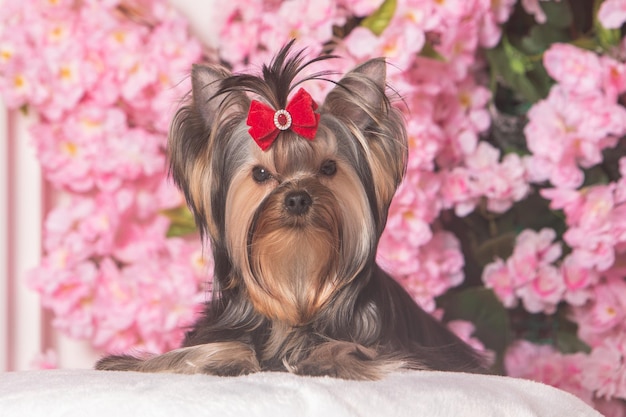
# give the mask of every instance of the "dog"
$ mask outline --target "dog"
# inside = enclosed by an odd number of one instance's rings
[[[483,372],[484,362],[480,355],[417,305],[403,288],[375,263],[377,245],[386,222],[389,205],[405,171],[408,154],[407,137],[401,113],[393,104],[386,83],[386,63],[384,59],[371,59],[347,73],[333,87],[319,107],[303,87],[294,90],[309,79],[328,79],[323,71],[304,78],[303,69],[330,56],[304,61],[304,51],[293,51],[293,41],[284,46],[269,64],[262,67],[262,76],[243,74],[234,75],[220,66],[193,65],[190,100],[174,116],[168,141],[170,173],[194,214],[202,239],[209,239],[214,259],[213,295],[202,316],[185,337],[182,348],[157,356],[107,356],[98,362],[95,369],[234,376],[261,371],[285,371],[301,375],[324,376],[358,380],[374,380],[401,369]]]

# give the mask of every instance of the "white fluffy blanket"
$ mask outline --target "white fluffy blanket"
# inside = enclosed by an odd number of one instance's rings
[[[198,375],[147,374],[80,370],[60,370],[10,373],[0,374],[0,417],[24,416],[33,417],[102,417],[179,416],[190,417],[265,416],[276,417],[293,415],[298,417],[315,416],[331,417],[336,416],[462,416],[466,417],[509,416],[601,416],[581,401],[567,393],[542,384],[504,377],[435,372],[406,372],[393,374],[383,380],[374,382],[360,382],[323,378],[301,377],[285,373],[262,373],[233,378]]]

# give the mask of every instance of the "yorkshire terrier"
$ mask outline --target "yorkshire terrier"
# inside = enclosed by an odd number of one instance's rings
[[[303,88],[290,95],[303,81],[328,78],[323,71],[304,78],[302,70],[325,56],[305,62],[303,51],[292,52],[290,42],[262,69],[262,77],[244,74],[234,75],[222,67],[195,65],[192,71],[192,91],[189,102],[176,113],[169,136],[170,174],[184,194],[204,238],[209,237],[215,263],[212,300],[179,349],[157,356],[136,357],[127,355],[105,357],[96,364],[96,369],[150,372],[199,373],[232,376],[261,371],[284,371],[304,375],[326,375],[340,378],[374,380],[399,369],[411,369],[479,372],[484,369],[481,356],[418,306],[396,281],[375,264],[377,244],[385,226],[389,204],[404,174],[407,160],[407,139],[401,112],[392,105],[386,84],[386,60],[372,59],[344,75],[328,94],[320,107]]]

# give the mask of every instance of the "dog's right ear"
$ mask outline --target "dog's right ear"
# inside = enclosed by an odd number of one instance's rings
[[[178,187],[184,194],[188,205],[194,214],[197,226],[204,237],[208,233],[215,237],[216,228],[211,213],[210,191],[213,184],[213,161],[217,156],[215,151],[216,133],[221,122],[229,117],[233,112],[241,111],[247,99],[244,93],[230,91],[222,93],[222,81],[231,76],[229,71],[219,66],[209,66],[196,64],[192,67],[191,78],[192,89],[190,98],[186,104],[178,110],[173,119],[170,129],[168,143],[169,165],[169,173]]]

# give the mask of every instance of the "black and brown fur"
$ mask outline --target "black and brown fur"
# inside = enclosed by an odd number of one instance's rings
[[[483,368],[480,356],[417,305],[404,290],[375,264],[376,247],[385,225],[389,204],[404,174],[407,156],[407,141],[401,114],[392,106],[386,92],[386,62],[382,59],[370,60],[345,75],[329,93],[319,110],[321,117],[315,140],[306,140],[289,131],[283,131],[270,149],[263,152],[248,135],[246,121],[251,94],[279,110],[286,106],[289,93],[300,83],[294,81],[304,67],[302,53],[290,53],[290,42],[263,71],[263,76],[233,75],[221,67],[194,66],[192,73],[192,98],[179,110],[173,122],[169,142],[171,175],[184,193],[204,237],[209,237],[215,263],[213,297],[204,314],[187,335],[182,348],[162,355],[145,357],[111,356],[98,361],[96,369],[237,375],[266,370],[309,375],[326,375],[349,379],[376,379],[401,368],[476,372]]]

